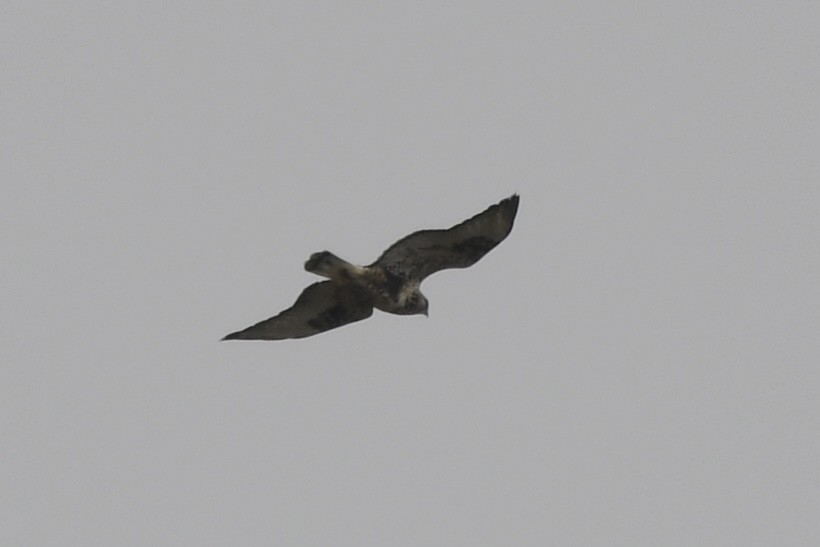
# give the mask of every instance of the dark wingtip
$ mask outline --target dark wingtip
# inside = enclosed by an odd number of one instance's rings
[[[517,207],[520,197],[518,193],[514,193],[508,197],[501,200],[497,205],[500,206],[510,206]]]
[[[227,335],[220,339],[220,341],[225,341],[237,339],[239,338],[238,334],[240,334],[238,332],[234,332]]]
[[[508,210],[511,211],[513,217],[516,215],[519,203],[520,197],[518,193],[514,193],[514,194],[498,203],[499,206]]]

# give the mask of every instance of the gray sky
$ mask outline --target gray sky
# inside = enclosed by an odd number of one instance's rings
[[[820,535],[820,291],[820,59],[820,7],[809,2],[544,3],[356,3],[135,3],[125,4],[4,2],[0,10],[2,79],[0,333],[0,545],[810,545]],[[287,308],[313,277],[301,269],[310,252],[328,249],[354,262],[369,263],[392,241],[416,229],[450,226],[517,191],[523,198],[512,236],[472,269],[439,273],[425,282],[431,318],[385,315],[304,340],[266,343],[218,343],[220,337]]]

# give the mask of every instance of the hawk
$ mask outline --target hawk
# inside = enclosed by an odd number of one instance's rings
[[[244,329],[227,335],[222,340],[276,340],[307,337],[370,317],[374,308],[390,313],[402,315],[428,314],[428,300],[420,291],[420,284],[427,276],[444,269],[465,268],[474,264],[509,235],[518,208],[519,197],[516,193],[474,216],[448,229],[416,231],[391,245],[373,264],[360,266],[348,262],[327,251],[312,254],[304,266],[307,271],[329,279],[312,284],[304,289],[293,305],[275,316]]]

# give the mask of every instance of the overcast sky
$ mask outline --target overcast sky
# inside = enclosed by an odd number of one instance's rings
[[[820,118],[820,6],[809,2],[492,2],[419,3],[8,2],[0,6],[2,118],[0,122],[0,439],[0,545],[396,545],[814,545],[820,532]],[[471,269],[438,273],[421,287],[430,301],[430,318],[383,315],[311,338],[278,342],[217,342],[221,337],[285,309],[314,277],[301,269],[311,252],[327,249],[353,262],[370,263],[390,243],[416,229],[447,227],[516,192],[522,196],[517,222],[509,238]]]

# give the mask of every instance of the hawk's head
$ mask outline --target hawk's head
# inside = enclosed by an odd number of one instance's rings
[[[426,297],[417,290],[408,296],[401,309],[401,314],[408,315],[421,314],[428,316],[429,303]]]

